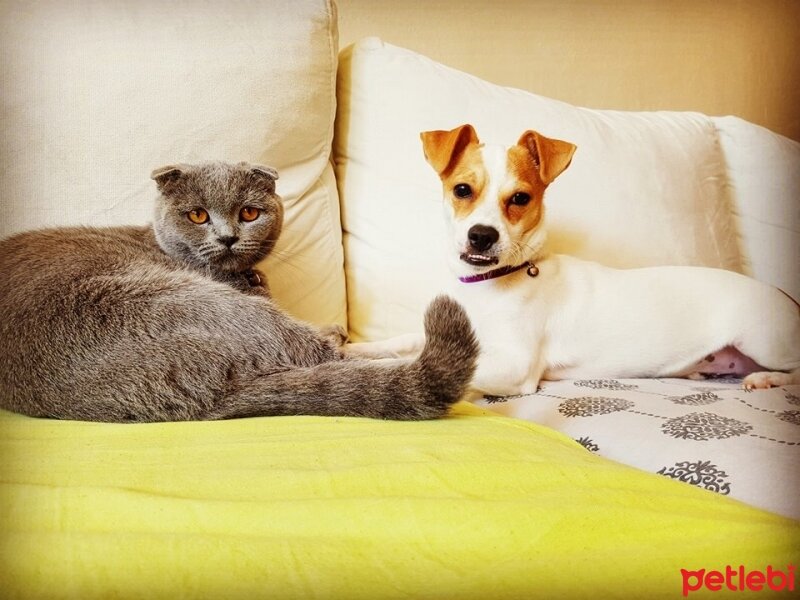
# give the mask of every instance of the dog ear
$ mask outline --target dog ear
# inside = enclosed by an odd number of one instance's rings
[[[169,165],[152,170],[150,177],[156,181],[157,186],[160,191],[163,191],[170,186],[170,184],[177,182],[183,175],[186,169],[186,167],[182,165]]]
[[[571,143],[560,140],[548,138],[532,130],[528,130],[519,138],[518,145],[525,147],[530,153],[543,183],[548,185],[560,175],[569,165],[577,147]]]
[[[466,124],[449,131],[427,131],[420,134],[426,159],[440,177],[444,177],[453,167],[468,145],[480,143],[472,125]]]

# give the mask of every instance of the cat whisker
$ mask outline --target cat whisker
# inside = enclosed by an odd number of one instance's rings
[[[198,254],[201,258],[214,258],[220,255],[221,251],[217,249],[213,248],[208,249],[203,251],[199,251]]]
[[[206,242],[197,247],[197,254],[202,257],[206,257],[215,252],[219,250],[216,244]]]

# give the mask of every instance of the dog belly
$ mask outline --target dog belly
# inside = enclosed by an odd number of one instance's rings
[[[673,376],[692,379],[701,379],[727,376],[732,377],[743,377],[755,372],[768,370],[751,359],[732,346],[727,346],[710,354],[694,365],[683,371]]]
[[[599,378],[607,378],[676,377],[680,378],[699,379],[730,377],[744,377],[754,372],[769,371],[733,346],[727,346],[715,352],[710,353],[702,359],[686,368],[676,371],[667,371],[654,365],[647,367],[641,365],[624,367],[601,366],[591,361],[584,362],[579,365],[563,366],[554,365],[547,368],[542,379],[553,381],[568,379]]]

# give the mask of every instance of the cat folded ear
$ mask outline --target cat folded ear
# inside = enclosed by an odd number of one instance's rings
[[[169,165],[153,170],[150,178],[156,181],[158,189],[163,191],[168,185],[177,181],[184,175],[185,168],[179,165]]]
[[[254,179],[266,185],[266,186],[270,194],[275,192],[275,181],[279,178],[277,170],[269,166],[257,165],[251,165],[247,163],[240,163],[243,167],[247,168],[249,172]]]
[[[273,168],[268,166],[258,165],[251,165],[251,171],[257,175],[263,176],[272,179],[273,181],[279,179],[279,176],[277,170]]]

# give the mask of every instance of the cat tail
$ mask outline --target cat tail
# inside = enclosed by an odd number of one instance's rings
[[[419,357],[413,361],[392,360],[387,362],[363,360],[341,360],[323,363],[312,367],[299,367],[262,375],[237,383],[211,417],[220,419],[257,416],[299,415],[352,416],[400,420],[419,420],[436,418],[444,415],[450,406],[464,395],[475,371],[479,348],[473,329],[463,308],[451,298],[440,296],[431,303],[425,314],[425,344]]]

